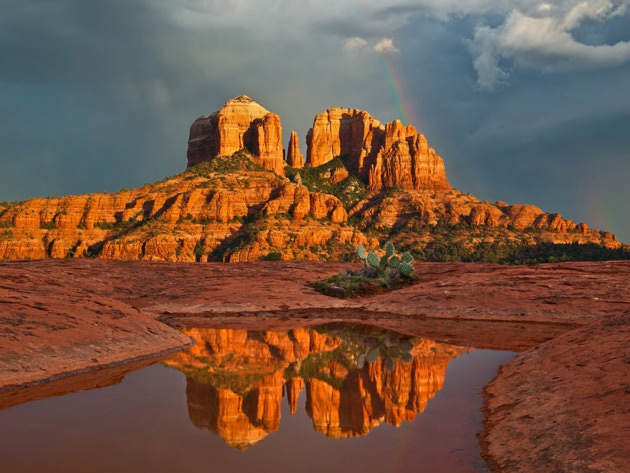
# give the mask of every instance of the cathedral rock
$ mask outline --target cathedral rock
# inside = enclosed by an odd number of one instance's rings
[[[282,135],[281,120],[279,115],[272,113],[245,95],[241,95],[226,102],[223,108],[207,117],[203,116],[195,120],[190,129],[187,155],[189,168],[202,162],[209,161],[218,156],[229,156],[245,147],[252,155],[255,161],[265,168],[273,171],[280,175],[284,175],[284,152],[282,144]]]
[[[397,120],[384,126],[365,111],[354,109],[334,107],[316,116],[312,127],[307,134],[307,161],[312,166],[318,166],[330,161],[338,156],[346,156],[346,164],[350,172],[356,175],[367,184],[371,191],[397,186],[417,190],[444,191],[450,189],[442,159],[428,144],[426,138],[410,125],[406,126]]]
[[[410,125],[405,126],[398,120],[384,126],[365,111],[347,108],[333,107],[315,117],[312,128],[306,133],[307,153],[306,162],[299,149],[297,133],[291,132],[286,163],[282,143],[281,119],[244,94],[228,101],[221,110],[215,112],[208,117],[202,116],[192,124],[188,144],[188,167],[210,160],[218,156],[228,156],[241,149],[246,148],[258,164],[283,176],[285,164],[295,168],[320,166],[340,156],[344,157],[348,171],[368,185],[369,190],[376,192],[382,189],[397,186],[412,190],[443,191],[450,189],[442,159],[428,144],[426,138]]]

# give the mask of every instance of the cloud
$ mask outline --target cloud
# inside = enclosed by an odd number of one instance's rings
[[[605,22],[615,17],[627,14],[629,1],[616,4],[608,0],[596,0],[588,2],[565,2],[564,8],[541,3],[536,11],[528,14],[515,9],[509,13],[502,24],[494,28],[482,24],[475,28],[473,39],[468,43],[473,57],[473,64],[478,75],[477,85],[482,89],[491,90],[506,80],[508,73],[500,64],[504,60],[512,61],[514,67],[535,69],[549,73],[563,71],[593,69],[611,67],[630,62],[630,41],[619,41],[613,44],[590,45],[579,42],[571,31],[585,22]]]
[[[379,40],[376,44],[373,49],[377,52],[384,54],[399,54],[400,52],[395,46],[393,42],[393,38],[389,37],[384,37]]]
[[[366,40],[360,37],[351,37],[346,40],[343,47],[344,51],[354,51],[364,49],[368,44]]]

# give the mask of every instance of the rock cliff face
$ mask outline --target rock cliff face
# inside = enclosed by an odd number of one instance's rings
[[[262,258],[348,260],[359,243],[373,248],[387,238],[418,251],[446,238],[470,246],[483,244],[592,243],[616,250],[622,246],[611,233],[591,230],[584,222],[579,224],[531,205],[484,202],[449,187],[443,161],[415,128],[395,121],[384,126],[363,110],[335,107],[317,115],[307,137],[307,163],[299,150],[297,133],[292,132],[289,141],[285,177],[280,118],[244,95],[228,101],[222,109],[193,123],[190,132],[187,170],[181,174],[136,189],[107,193],[29,200],[17,203],[0,203],[0,259],[29,259],[91,256],[108,259],[139,259],[173,261],[254,261]]]
[[[154,184],[114,194],[95,194],[44,199],[34,199],[8,206],[0,215],[0,259],[35,259],[91,256],[106,259],[134,259],[173,261],[256,261],[272,252],[282,253],[285,259],[318,259],[311,249],[315,245],[327,247],[329,240],[352,246],[372,240],[346,224],[348,214],[341,201],[334,196],[311,191],[265,170],[247,170],[250,163],[244,158],[243,167],[224,173],[222,166],[231,163],[230,159],[217,158],[213,164],[217,169],[190,171]]]
[[[198,118],[191,126],[188,144],[188,167],[209,161],[218,156],[230,156],[239,150],[245,148],[250,151],[255,161],[266,169],[272,170],[280,175],[284,175],[284,151],[282,145],[282,135],[281,120],[279,116],[270,112],[247,96],[243,95],[227,101],[223,108],[207,117],[203,116]]]
[[[366,183],[371,191],[377,192],[383,188],[398,186],[408,189],[432,191],[444,191],[450,189],[442,159],[433,149],[428,146],[426,138],[412,126],[405,126],[398,120],[384,126],[364,111],[344,108],[331,108],[317,115],[307,135],[307,153],[308,161],[311,166],[318,166],[326,163],[338,156],[346,156],[348,169]]]
[[[207,429],[220,435],[226,443],[240,449],[245,449],[278,429],[281,418],[281,402],[285,391],[291,414],[296,412],[301,391],[306,390],[306,412],[312,420],[315,430],[331,438],[354,437],[364,435],[384,421],[397,427],[403,422],[412,420],[426,408],[427,403],[442,387],[447,365],[452,358],[462,353],[464,349],[427,340],[415,339],[410,363],[398,360],[389,372],[381,359],[358,368],[351,357],[342,362],[320,357],[326,353],[341,353],[335,358],[344,359],[345,347],[343,338],[309,329],[295,329],[287,332],[216,329],[185,329],[184,333],[197,340],[194,347],[167,360],[166,364],[186,373],[188,406],[191,420],[197,427]]]

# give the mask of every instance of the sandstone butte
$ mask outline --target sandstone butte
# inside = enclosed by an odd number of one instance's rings
[[[411,363],[397,360],[390,371],[386,370],[382,358],[359,369],[346,366],[338,361],[324,359],[315,376],[301,377],[299,371],[302,361],[308,357],[340,349],[342,339],[307,328],[296,328],[287,332],[263,331],[257,334],[247,330],[190,328],[182,331],[196,341],[195,346],[167,360],[165,364],[186,373],[189,417],[196,426],[215,432],[228,444],[239,449],[248,448],[279,428],[281,415],[281,404],[286,391],[291,413],[297,412],[297,400],[303,390],[306,394],[306,409],[316,431],[332,438],[348,438],[365,435],[383,422],[398,426],[413,419],[426,408],[427,403],[443,386],[446,368],[450,360],[467,350],[456,346],[414,338]],[[224,373],[232,373],[229,382],[225,381]]]
[[[592,243],[614,249],[622,246],[611,233],[591,230],[585,223],[577,224],[555,213],[547,213],[533,205],[489,203],[452,188],[447,179],[443,160],[428,144],[426,138],[412,126],[395,121],[384,126],[365,111],[335,107],[317,115],[306,137],[306,163],[299,149],[297,132],[291,133],[285,162],[280,117],[244,95],[228,101],[221,110],[193,121],[188,142],[188,167],[183,173],[135,189],[109,193],[33,199],[19,203],[0,203],[0,259],[84,258],[178,261],[255,261],[266,257],[315,260],[342,260],[350,258],[357,244],[375,247],[385,239],[418,250],[444,238],[473,247],[482,243],[534,244],[541,242],[564,243]]]

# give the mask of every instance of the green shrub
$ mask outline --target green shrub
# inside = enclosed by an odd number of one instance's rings
[[[259,259],[262,261],[278,261],[282,260],[282,254],[279,252],[269,252],[264,256]]]
[[[54,221],[49,221],[51,222],[44,222],[40,224],[40,228],[49,230],[56,229],[57,227]]]

